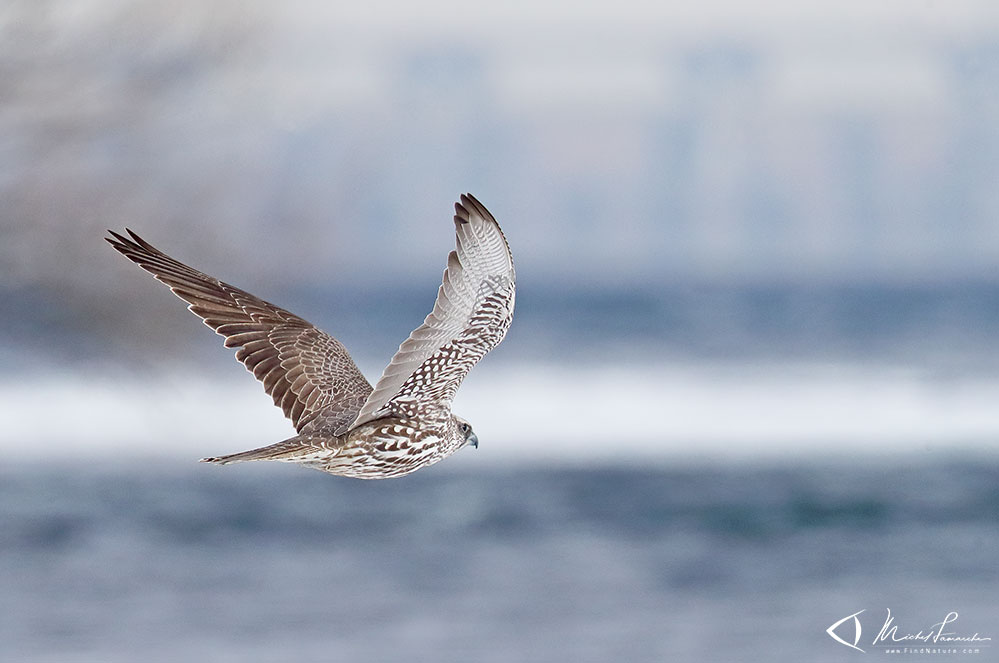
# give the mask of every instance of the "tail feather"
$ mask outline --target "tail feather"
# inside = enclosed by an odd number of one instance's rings
[[[332,447],[327,443],[332,442],[331,438],[308,435],[299,435],[271,445],[247,451],[216,457],[200,458],[200,462],[212,463],[223,465],[239,462],[263,460],[294,462],[308,462],[307,457],[321,455],[331,455]]]

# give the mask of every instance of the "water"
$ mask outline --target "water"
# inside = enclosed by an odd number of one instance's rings
[[[999,440],[996,285],[904,287],[696,288],[598,295],[523,292],[509,339],[471,374],[454,407],[475,424],[483,447],[398,481],[362,483],[279,465],[205,467],[192,459],[264,445],[289,436],[290,424],[212,336],[163,291],[164,313],[126,312],[125,320],[153,319],[145,335],[103,319],[53,321],[27,296],[0,340],[0,571],[0,661],[116,662],[149,661],[477,661],[856,661],[860,654],[826,635],[829,625],[860,610],[866,652],[889,609],[904,632],[924,630],[955,610],[957,631],[999,638]],[[340,336],[372,378],[430,306],[433,288],[420,296],[339,301],[322,292],[275,299]],[[996,648],[982,647],[975,660],[995,660]]]
[[[926,448],[999,451],[999,345],[999,284],[964,282],[889,284],[682,285],[596,291],[583,288],[544,289],[525,275],[518,299],[517,317],[507,339],[472,372],[455,399],[455,411],[471,421],[490,453],[607,456],[603,430],[615,430],[622,455],[705,455],[758,459],[763,455],[880,449],[907,455]],[[291,428],[221,342],[164,289],[138,273],[135,280],[148,286],[148,294],[132,306],[71,307],[58,296],[26,291],[6,302],[12,310],[0,332],[0,453],[9,456],[183,448],[185,458],[237,451],[287,438]],[[372,382],[404,339],[432,306],[438,275],[433,282],[385,291],[357,292],[345,286],[264,294],[340,337]],[[657,435],[646,434],[653,415]]]
[[[611,467],[472,470],[441,465],[400,480],[363,483],[281,465],[214,467],[166,464],[6,465],[0,473],[0,660],[19,661],[480,661],[855,660],[861,654],[835,642],[823,631],[836,620],[865,608],[864,643],[874,636],[887,608],[905,623],[929,626],[953,609],[962,615],[957,627],[999,637],[996,596],[999,589],[999,462],[936,459],[918,463],[857,466],[847,463],[762,466]],[[973,660],[993,660],[987,647]]]
[[[999,373],[995,340],[999,335],[999,282],[952,281],[892,284],[720,284],[656,282],[647,285],[597,289],[568,285],[561,288],[542,287],[526,274],[518,286],[517,314],[508,336],[495,353],[515,358],[589,365],[596,361],[696,360],[701,361],[821,361],[884,362],[939,371]],[[147,363],[153,356],[211,366],[226,355],[219,342],[163,288],[147,282],[140,300],[111,306],[104,299],[92,302],[70,292],[27,289],[3,292],[7,315],[0,327],[0,361],[8,370],[29,369],[52,362],[59,368],[83,364],[89,369],[121,361]],[[440,280],[435,272],[428,281],[366,290],[343,284],[275,291],[262,282],[238,284],[298,314],[339,338],[357,359],[370,360],[379,371],[414,327],[418,326],[432,306]],[[135,273],[136,285],[149,275]]]

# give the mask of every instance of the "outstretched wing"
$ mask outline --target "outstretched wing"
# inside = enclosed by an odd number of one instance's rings
[[[512,320],[515,296],[515,271],[509,246],[499,226],[485,207],[470,194],[465,194],[455,206],[456,250],[450,253],[434,308],[424,321],[400,346],[359,413],[354,426],[390,414],[414,417],[426,408],[448,408],[461,382],[473,366],[503,339]]]
[[[180,298],[189,303],[189,309],[225,339],[225,347],[239,348],[235,355],[263,384],[265,390],[300,432],[346,428],[351,424],[372,390],[341,343],[298,316],[177,261],[146,242],[128,229],[129,238],[109,230],[113,238],[105,238],[115,249],[166,285]]]

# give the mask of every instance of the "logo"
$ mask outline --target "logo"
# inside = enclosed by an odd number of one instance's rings
[[[976,632],[972,634],[962,633],[953,628],[959,616],[957,611],[949,611],[942,620],[916,632],[901,630],[890,610],[887,608],[887,617],[871,644],[887,654],[981,654],[983,649],[990,646],[992,638],[988,636],[983,636]],[[862,626],[859,616],[866,610],[860,610],[837,621],[826,629],[826,633],[836,642],[866,654],[866,651],[859,646],[863,632]]]
[[[866,610],[861,610],[841,619],[830,626],[826,631],[835,641],[864,653],[864,650],[857,646],[862,634],[862,629],[861,624],[857,616]],[[838,635],[836,630],[847,621],[853,619],[853,624],[854,632],[852,644]]]

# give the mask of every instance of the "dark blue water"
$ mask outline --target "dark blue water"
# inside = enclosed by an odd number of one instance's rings
[[[0,468],[0,661],[664,661],[848,661],[864,656],[831,640],[823,631],[836,620],[864,608],[879,620],[887,607],[902,619],[929,625],[955,609],[968,629],[999,637],[999,463],[970,459],[870,467],[845,464],[771,467],[530,469],[516,468],[474,473],[437,466],[400,480],[362,483],[286,466],[7,466]],[[995,660],[987,647],[974,660]]]
[[[514,325],[498,352],[515,359],[591,363],[595,360],[645,361],[666,359],[755,360],[884,361],[955,371],[999,371],[999,283],[954,281],[887,284],[736,284],[676,283],[598,290],[570,286],[553,289],[540,286],[537,278],[522,274]],[[178,361],[198,361],[222,356],[218,341],[165,290],[148,289],[143,296],[158,295],[154,300],[89,300],[70,293],[30,290],[3,293],[9,313],[0,325],[0,361],[12,369],[33,370],[36,364],[54,363],[58,369],[75,363],[146,362],[153,356]],[[437,282],[366,291],[338,283],[327,289],[277,290],[243,284],[339,337],[356,357],[370,358],[376,364],[386,361],[433,306]]]

